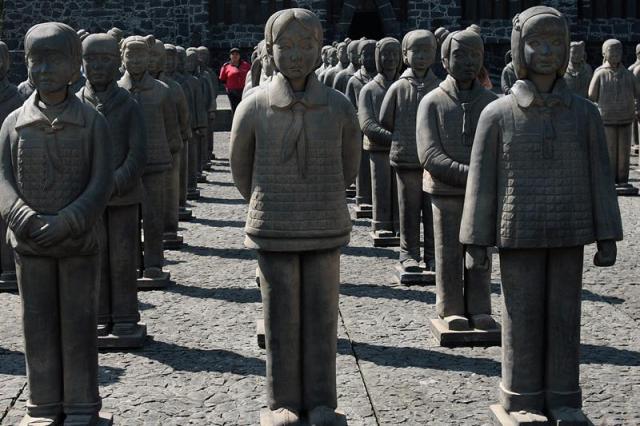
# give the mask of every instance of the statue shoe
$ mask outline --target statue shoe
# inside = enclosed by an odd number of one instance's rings
[[[333,426],[338,424],[338,417],[334,409],[326,406],[319,406],[310,410],[308,416],[308,422],[310,426]]]
[[[470,320],[472,326],[477,329],[482,330],[494,330],[499,327],[496,322],[491,315],[487,314],[477,314],[475,315],[471,315]]]
[[[280,408],[275,410],[271,410],[271,426],[296,426],[300,424],[299,416],[296,412],[286,408]]]
[[[446,316],[442,318],[449,330],[454,331],[464,331],[469,330],[469,321],[466,317],[458,315],[449,315],[451,316]]]
[[[420,268],[419,263],[414,259],[410,258],[400,262],[402,266],[402,267],[405,272],[414,273],[418,273],[422,272],[422,268]]]
[[[574,426],[586,426],[592,424],[587,418],[584,414],[581,409],[577,408],[569,407],[557,407],[549,410],[549,416],[551,421],[555,424],[566,424]]]
[[[144,278],[155,279],[161,279],[165,277],[165,273],[163,272],[161,268],[153,267],[148,267],[150,268],[145,268],[143,275]]]

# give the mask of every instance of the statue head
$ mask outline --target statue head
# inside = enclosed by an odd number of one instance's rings
[[[205,46],[199,46],[197,49],[199,62],[201,66],[207,67],[209,66],[210,54],[209,49]]]
[[[435,60],[437,45],[435,36],[428,30],[419,29],[411,31],[405,35],[402,41],[402,52],[404,63],[409,67],[418,72],[426,72]]]
[[[468,30],[452,32],[444,41],[441,48],[441,57],[443,66],[448,73],[457,81],[464,82],[472,82],[476,77],[482,67],[484,56],[484,46],[482,38],[475,32]]]
[[[107,34],[111,35],[113,37],[117,40],[118,44],[122,41],[124,34],[122,30],[116,27],[114,27],[107,31]]]
[[[10,64],[10,55],[8,47],[4,42],[0,41],[0,80],[5,78],[7,74]]]
[[[337,50],[335,47],[331,47],[330,49],[329,47],[327,54],[329,61],[329,66],[335,66],[339,63]]]
[[[527,79],[528,73],[547,74],[555,73],[560,77],[564,75],[569,62],[569,43],[570,37],[568,25],[564,16],[554,8],[543,6],[535,6],[524,11],[514,17],[511,41],[511,47],[514,69],[519,79]]]
[[[120,52],[117,40],[109,34],[103,33],[92,34],[85,38],[82,43],[82,50],[83,66],[87,80],[96,90],[101,91],[118,78],[120,64],[121,66]]]
[[[347,66],[349,62],[348,49],[348,43],[344,42],[340,42],[337,46],[337,53],[338,59],[341,64],[346,67]]]
[[[181,46],[176,46],[176,72],[183,73],[186,71],[186,50]]]
[[[198,69],[199,61],[197,49],[194,47],[190,47],[186,49],[185,71],[190,74],[194,74]]]
[[[66,24],[55,22],[48,22],[35,25],[27,31],[24,42],[25,56],[29,79],[40,93],[55,93],[65,89],[73,80],[80,70],[82,58],[82,46],[76,31]]]
[[[329,65],[330,64],[330,60],[328,54],[328,52],[331,47],[330,45],[326,45],[322,47],[321,52],[321,58],[322,62],[325,67]]]
[[[349,60],[350,63],[353,64],[356,69],[360,67],[360,63],[359,48],[360,40],[355,40],[357,41],[352,41],[347,47],[347,52]]]
[[[166,60],[165,61],[165,70],[169,75],[173,75],[176,71],[177,67],[177,53],[176,46],[172,44],[164,44],[165,56]]]
[[[133,35],[123,39],[121,43],[121,50],[122,64],[129,74],[136,76],[139,76],[143,74],[148,70],[151,48],[155,42],[155,38],[151,36],[142,37],[144,36]]]
[[[603,43],[602,50],[604,61],[615,67],[621,63],[622,59],[623,52],[623,48],[622,44],[619,40],[615,39],[608,39]]]
[[[392,77],[395,80],[399,75],[403,64],[401,59],[402,55],[400,42],[396,39],[392,37],[386,37],[376,42],[375,59],[377,72],[383,74],[388,78]]]
[[[580,65],[584,63],[586,58],[585,45],[584,41],[575,41],[570,43],[570,62],[575,65]]]
[[[366,39],[364,40],[360,40],[358,44],[358,49],[359,61],[361,65],[367,72],[372,74],[376,72],[376,41],[374,40]]]
[[[166,65],[166,51],[164,45],[164,43],[156,39],[151,47],[148,68],[149,73],[154,76],[158,76],[160,73],[164,72]]]

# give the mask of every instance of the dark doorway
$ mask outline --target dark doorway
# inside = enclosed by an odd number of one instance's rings
[[[351,39],[356,40],[365,37],[371,39],[378,40],[386,36],[385,35],[383,25],[377,10],[373,11],[360,11],[358,10],[354,12],[348,35]]]

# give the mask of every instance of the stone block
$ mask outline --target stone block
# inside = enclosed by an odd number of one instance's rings
[[[147,326],[143,323],[138,323],[135,331],[130,334],[122,335],[118,335],[110,334],[98,337],[98,349],[134,349],[143,347],[147,337]]]
[[[389,236],[381,235],[375,232],[370,232],[369,236],[370,235],[373,241],[373,247],[398,247],[400,244],[400,237],[393,235]]]
[[[543,415],[524,412],[520,412],[508,413],[501,404],[490,405],[490,412],[493,424],[497,426],[520,426],[549,425],[548,419]]]
[[[407,286],[418,285],[424,286],[429,285],[435,285],[435,273],[431,271],[424,269],[420,272],[408,272],[403,269],[401,265],[396,265],[395,270],[393,274],[393,278],[396,283]]]
[[[440,346],[447,347],[478,347],[501,346],[501,330],[499,327],[493,330],[483,330],[473,329],[460,331],[450,330],[442,319],[430,319],[430,326],[433,336],[438,342]]]
[[[175,282],[171,281],[169,272],[163,272],[163,276],[158,278],[150,278],[142,277],[137,279],[137,287],[139,291],[165,289],[175,284]]]

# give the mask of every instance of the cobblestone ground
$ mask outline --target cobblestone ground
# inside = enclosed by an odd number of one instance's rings
[[[167,290],[140,293],[142,316],[151,337],[143,350],[100,354],[100,382],[105,410],[114,413],[118,425],[220,425],[259,425],[259,409],[265,405],[264,391],[265,355],[255,342],[255,319],[261,316],[260,293],[254,282],[255,254],[242,247],[245,206],[232,183],[227,162],[217,161],[208,176],[209,184],[201,185],[203,198],[192,204],[196,220],[181,224],[186,246],[180,251],[166,252],[168,266],[177,285]],[[500,367],[500,348],[443,349],[437,346],[428,329],[429,318],[434,318],[434,289],[393,285],[390,276],[397,254],[394,249],[372,248],[368,235],[368,221],[357,220],[350,245],[343,250],[342,263],[338,367],[339,406],[348,415],[349,425],[477,425],[489,423],[488,405],[496,401]],[[619,247],[619,261],[614,268],[596,269],[590,265],[594,247],[589,248],[585,257],[581,376],[586,413],[596,425],[640,424],[640,261],[639,250],[640,198],[620,198],[626,239]],[[5,292],[0,297],[0,424],[17,425],[22,415],[27,394],[19,317],[19,297]],[[216,134],[216,156],[227,158],[229,133]],[[498,284],[493,285],[493,301],[496,313],[501,311]]]

